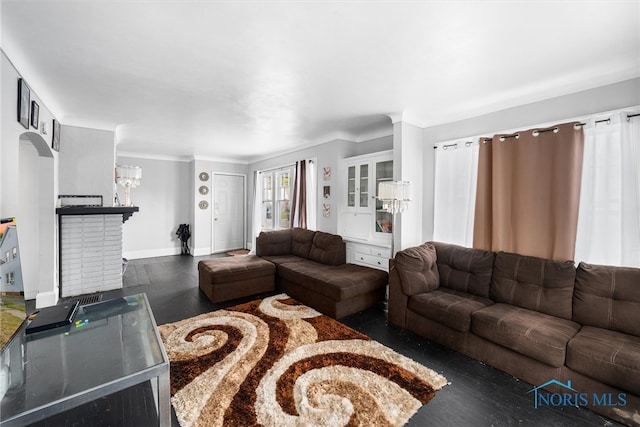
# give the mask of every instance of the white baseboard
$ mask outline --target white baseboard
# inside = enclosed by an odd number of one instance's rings
[[[204,247],[202,248],[192,248],[191,251],[193,256],[199,256],[210,255],[211,253],[211,248],[209,247]]]
[[[177,255],[181,254],[181,247],[169,247],[171,248],[153,249],[134,251],[123,251],[123,257],[129,259],[138,259],[156,257],[166,256]]]

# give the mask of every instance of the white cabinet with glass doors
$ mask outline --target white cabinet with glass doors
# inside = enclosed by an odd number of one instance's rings
[[[357,163],[347,165],[347,191],[346,210],[353,213],[355,212],[366,213],[370,213],[370,206],[371,202],[369,198],[369,173],[370,163]]]
[[[354,157],[344,159],[343,168],[344,195],[340,210],[339,223],[340,234],[347,239],[351,238],[361,241],[371,241],[378,244],[390,243],[393,224],[391,214],[383,210],[381,202],[376,198],[380,183],[393,180],[393,169],[392,150],[383,152]]]

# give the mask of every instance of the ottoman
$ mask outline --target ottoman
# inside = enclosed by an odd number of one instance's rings
[[[275,265],[254,255],[243,255],[199,261],[198,265],[199,279],[199,286],[211,302],[215,303],[275,290]]]

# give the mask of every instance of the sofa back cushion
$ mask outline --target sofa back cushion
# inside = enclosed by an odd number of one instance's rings
[[[603,328],[634,335],[640,337],[640,269],[636,268],[606,266],[580,263],[576,273],[576,281],[573,299],[573,320],[583,325]]]
[[[394,260],[396,269],[398,273],[402,287],[403,293],[409,296],[431,291],[438,288],[439,284],[439,278],[438,269],[436,263],[436,250],[432,243],[426,243],[416,247],[407,248],[396,253]]]
[[[261,256],[272,256],[287,255],[291,254],[291,229],[284,229],[282,230],[261,232],[256,239],[256,255]]]
[[[489,298],[491,278],[495,256],[494,252],[464,247],[452,244],[437,242],[432,242],[436,250],[437,256],[437,264],[440,280],[440,286],[471,294],[485,298]]]
[[[309,258],[309,254],[312,244],[315,232],[307,229],[297,228],[291,228],[291,254],[305,258]]]
[[[341,265],[346,263],[346,246],[341,236],[324,232],[317,231],[313,238],[312,245],[309,252],[309,259],[327,265]]]
[[[495,302],[509,304],[563,318],[571,320],[572,316],[572,300],[575,278],[575,267],[573,261],[562,262],[510,253],[499,252],[496,257],[491,285],[490,296]]]

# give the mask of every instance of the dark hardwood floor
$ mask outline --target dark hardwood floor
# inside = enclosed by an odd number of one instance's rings
[[[385,315],[377,307],[345,318],[342,322],[443,375],[449,380],[450,384],[441,389],[429,403],[421,408],[409,422],[408,426],[546,426],[614,426],[618,424],[582,408],[571,407],[561,408],[534,408],[532,395],[527,393],[533,386],[495,369],[408,332],[388,324]],[[197,261],[218,256],[195,257],[178,255],[130,261],[124,276],[124,289],[116,291],[104,292],[103,299],[146,292],[157,323],[162,324],[172,322],[256,298],[255,297],[232,301],[224,304],[212,304],[199,290],[197,283]],[[172,425],[178,426],[175,416],[172,412]]]

